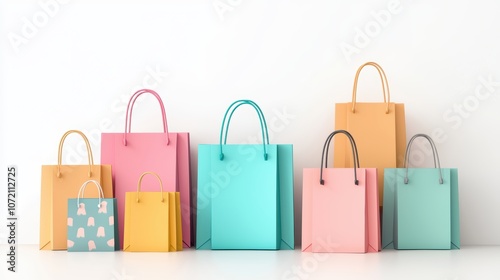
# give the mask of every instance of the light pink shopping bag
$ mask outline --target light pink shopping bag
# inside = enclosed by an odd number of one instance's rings
[[[163,103],[159,95],[154,90],[144,89],[133,94],[128,105],[124,133],[102,133],[101,152],[101,163],[112,165],[113,178],[118,207],[118,218],[121,248],[123,248],[125,193],[136,190],[136,180],[146,171],[156,172],[164,183],[167,192],[180,191],[183,241],[183,246],[188,247],[192,246],[191,233],[190,175],[190,145],[189,132],[177,133],[169,132]],[[144,93],[149,93],[155,96],[159,102],[163,120],[163,132],[155,133],[131,133],[132,109],[137,98]],[[146,182],[153,178],[144,178],[144,186],[155,186],[154,181]],[[144,191],[156,191],[145,188]]]
[[[321,163],[321,168],[304,168],[303,173],[302,243],[302,252],[324,252],[363,253],[380,251],[380,223],[377,184],[377,168],[359,168],[359,161],[354,140],[348,132],[343,130],[337,130],[329,135],[324,145]],[[327,168],[328,147],[333,136],[338,133],[346,134],[352,146],[354,162],[358,162],[358,168]]]

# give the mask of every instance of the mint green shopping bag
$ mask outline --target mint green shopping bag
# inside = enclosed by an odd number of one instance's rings
[[[292,145],[283,145],[269,144],[269,140],[266,121],[262,112],[257,104],[249,100],[239,100],[231,104],[227,110],[222,123],[219,144],[200,144],[198,148],[198,177],[196,249],[259,249],[263,250],[294,249],[293,177],[293,154]],[[263,139],[263,144],[226,144],[227,133],[231,118],[236,109],[242,105],[250,105],[256,110],[260,121]]]
[[[409,249],[460,249],[460,235],[458,189],[458,171],[454,168],[441,168],[438,153],[434,143],[430,137],[424,134],[417,134],[410,139],[405,154],[405,168],[388,168],[384,170],[384,204],[382,226],[382,248]],[[408,168],[411,146],[414,140],[419,137],[424,137],[430,142],[434,156],[435,168]]]

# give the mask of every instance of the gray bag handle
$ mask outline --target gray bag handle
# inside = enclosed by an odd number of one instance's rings
[[[428,135],[424,134],[415,134],[409,141],[406,150],[405,155],[405,159],[404,163],[405,173],[404,184],[408,184],[409,181],[408,176],[408,169],[410,153],[411,146],[416,138],[422,137],[427,139],[429,142],[431,146],[433,154],[434,163],[434,167],[439,169],[439,184],[443,184],[443,180],[441,167],[438,152],[434,142]]]

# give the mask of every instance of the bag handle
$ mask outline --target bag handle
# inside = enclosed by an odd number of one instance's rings
[[[79,209],[80,205],[80,197],[82,197],[83,198],[86,187],[89,183],[94,183],[94,184],[97,188],[99,192],[98,191],[99,197],[99,204],[97,205],[99,209],[101,206],[101,202],[104,197],[103,191],[101,185],[95,180],[89,180],[85,182],[84,182],[82,186],[80,187],[77,198],[77,206]]]
[[[405,155],[405,159],[404,163],[405,173],[404,184],[408,184],[409,181],[408,176],[408,169],[410,153],[410,149],[412,144],[415,139],[421,137],[426,138],[429,142],[431,146],[433,154],[435,168],[438,168],[439,172],[439,184],[443,184],[443,180],[441,167],[438,152],[434,142],[433,141],[428,135],[424,134],[416,134],[410,139],[406,149]]]
[[[322,153],[321,165],[320,176],[320,185],[324,185],[323,173],[323,169],[328,167],[327,166],[327,159],[329,152],[329,148],[331,141],[336,134],[340,133],[345,134],[348,138],[351,144],[352,151],[355,164],[353,170],[354,168],[354,178],[355,176],[354,184],[358,186],[359,182],[357,178],[357,173],[356,168],[360,168],[359,159],[357,148],[356,144],[352,136],[348,131],[344,130],[337,130],[333,132],[327,137],[327,138],[324,145]]]
[[[261,127],[261,130],[263,126],[265,128],[262,130],[263,142],[269,144],[269,139],[267,127],[267,123],[265,119],[264,115],[261,109],[254,101],[250,100],[239,100],[235,102],[231,105],[236,105],[232,110],[228,118],[228,120],[226,124],[224,136],[224,142],[222,143],[226,144],[227,143],[227,139],[229,127],[230,122],[232,118],[232,116],[237,108],[241,106],[241,105],[248,104],[254,107],[258,114]]]
[[[358,81],[360,73],[363,68],[368,65],[372,66],[376,68],[379,74],[380,78],[382,82],[382,86],[384,98],[384,103],[388,104],[387,105],[385,114],[386,113],[387,115],[389,112],[390,94],[388,81],[385,73],[381,66],[374,62],[367,62],[365,63],[359,67],[356,73],[354,81],[352,99],[352,112],[355,113],[356,98]]]
[[[125,126],[125,131],[123,139],[123,145],[127,146],[127,134],[131,132],[132,115],[133,107],[136,101],[139,96],[145,93],[149,93],[156,97],[159,103],[162,115],[163,125],[163,129],[166,136],[167,146],[170,142],[167,122],[166,115],[164,105],[161,98],[158,93],[152,90],[148,89],[142,89],[135,92],[130,99],[127,108]]]
[[[139,194],[142,182],[144,176],[149,174],[155,176],[158,180],[160,184],[161,202],[164,202],[163,193],[163,184],[161,179],[157,173],[153,172],[144,172],[140,177],[138,182],[137,191],[137,201],[139,204]]]
[[[264,160],[268,160],[267,146],[265,145],[269,145],[269,137],[268,133],[267,124],[264,116],[261,109],[254,101],[250,100],[237,100],[230,105],[227,110],[224,116],[221,128],[220,137],[220,160],[222,161],[224,158],[223,149],[223,145],[226,145],[229,126],[232,117],[234,113],[237,108],[243,105],[250,105],[254,108],[258,115],[261,128],[262,135],[264,156]],[[227,123],[225,122],[227,118]]]
[[[62,151],[64,142],[66,138],[69,134],[76,133],[80,135],[83,139],[86,145],[88,158],[89,168],[88,174],[89,178],[92,177],[92,168],[94,163],[93,158],[93,156],[90,144],[87,138],[81,131],[75,130],[68,130],[62,137],[59,144],[58,151],[58,166],[57,177],[61,179],[62,173],[61,175],[62,155]]]

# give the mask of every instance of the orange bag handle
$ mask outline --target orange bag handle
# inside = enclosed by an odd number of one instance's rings
[[[163,196],[163,186],[162,181],[158,174],[154,172],[145,172],[140,176],[137,188],[137,202],[139,202],[139,194],[142,182],[144,176],[148,174],[155,176],[158,180],[160,184],[161,200],[162,203],[164,201]]]
[[[64,142],[67,136],[72,133],[76,133],[80,135],[83,139],[85,142],[87,150],[88,155],[89,169],[88,176],[92,178],[92,167],[94,163],[93,158],[91,147],[89,142],[87,138],[81,131],[75,130],[68,130],[62,137],[59,144],[58,153],[58,168],[57,177],[60,178],[61,176],[61,170],[60,172],[62,161],[62,151]]]
[[[374,62],[367,62],[365,63],[359,67],[356,73],[354,81],[352,99],[352,112],[355,113],[356,96],[357,90],[357,86],[360,73],[363,68],[368,65],[372,66],[376,68],[378,72],[382,82],[382,86],[384,98],[384,103],[387,103],[386,112],[384,113],[388,114],[389,112],[390,95],[388,81],[385,73],[381,66]]]

